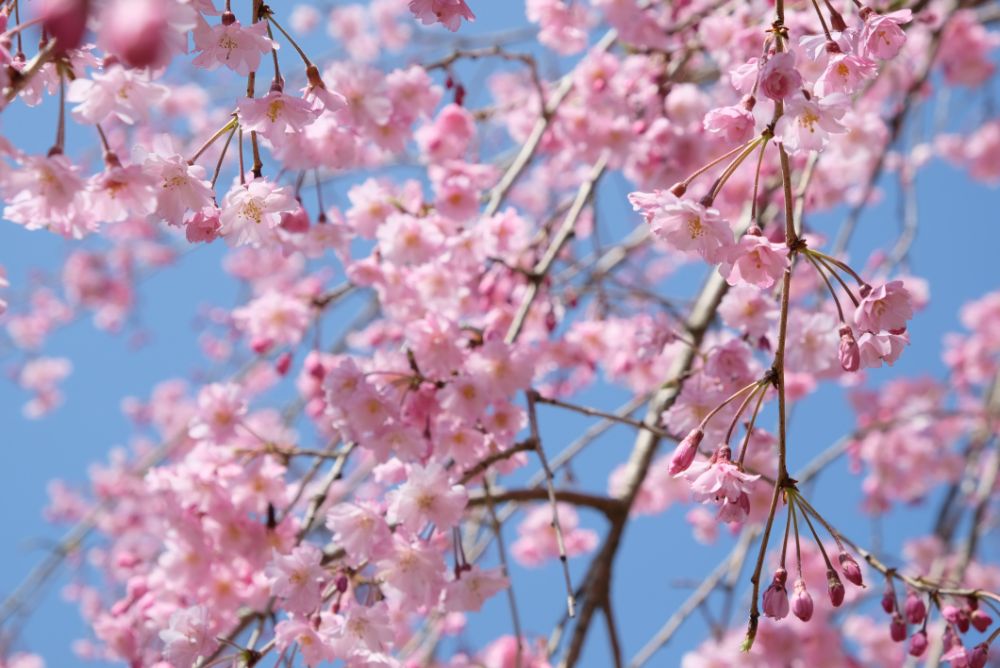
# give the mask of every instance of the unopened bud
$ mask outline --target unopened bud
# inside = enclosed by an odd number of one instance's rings
[[[988,660],[988,645],[985,643],[981,643],[974,648],[969,657],[968,664],[970,668],[985,668]]]
[[[904,607],[904,610],[907,621],[911,624],[921,624],[924,620],[926,616],[926,607],[922,599],[917,596],[915,592],[910,591],[907,596]]]
[[[673,476],[677,476],[687,470],[693,462],[704,435],[703,429],[697,428],[691,431],[677,446],[671,458],[669,466],[669,473]]]
[[[891,614],[895,611],[896,607],[895,593],[890,581],[886,587],[881,600],[881,604],[882,608],[887,614]]]
[[[831,602],[834,607],[838,607],[843,603],[845,596],[845,589],[837,573],[832,568],[827,570],[828,586],[828,592]]]
[[[971,624],[978,632],[984,632],[992,625],[993,621],[989,614],[988,614],[981,609],[975,609],[969,616]]]
[[[839,357],[841,366],[845,371],[852,372],[856,372],[860,366],[860,349],[854,337],[852,329],[847,325],[839,330],[840,337],[839,350]]]
[[[805,582],[801,578],[796,580],[793,587],[793,594],[791,608],[793,613],[803,622],[807,622],[811,619],[814,610],[814,606],[812,598],[806,588]]]
[[[289,371],[292,360],[292,353],[287,351],[279,356],[275,363],[275,371],[281,376],[285,376]]]
[[[861,570],[858,564],[851,555],[843,551],[839,556],[839,561],[843,575],[848,581],[857,586],[863,587],[863,580]]]
[[[893,617],[890,623],[890,637],[895,642],[904,642],[907,636],[907,627],[903,618],[897,613]]]
[[[963,608],[952,605],[946,605],[941,610],[942,615],[945,619],[956,627],[962,633],[966,633],[970,627],[970,620],[967,611]]]
[[[911,637],[909,649],[910,656],[919,657],[925,653],[928,645],[928,641],[926,633],[924,630],[920,630]]]

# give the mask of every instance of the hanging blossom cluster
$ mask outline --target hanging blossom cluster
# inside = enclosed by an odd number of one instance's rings
[[[917,214],[906,211],[902,234],[887,249],[859,249],[852,235],[890,172],[911,195],[919,168],[939,156],[988,184],[1000,180],[1000,120],[944,127],[910,145],[924,103],[990,84],[997,45],[985,1],[889,3],[757,1],[528,0],[514,9],[531,28],[527,46],[481,22],[459,43],[449,36],[488,11],[464,0],[395,0],[294,6],[246,0],[6,0],[0,3],[0,87],[6,136],[0,144],[3,217],[22,232],[63,236],[69,245],[54,272],[0,271],[0,323],[27,418],[57,420],[74,361],[51,351],[53,336],[86,315],[98,329],[144,344],[142,280],[174,266],[191,248],[213,248],[226,279],[241,286],[236,304],[202,306],[195,324],[204,369],[191,378],[171,378],[122,403],[134,440],[91,469],[89,491],[53,481],[47,519],[75,525],[59,552],[75,569],[64,595],[77,604],[92,634],[73,646],[81,659],[150,667],[305,665],[543,668],[584,662],[605,617],[609,650],[620,665],[629,610],[612,605],[651,593],[610,590],[634,518],[680,508],[695,542],[736,541],[729,570],[746,572],[747,616],[722,615],[710,638],[682,658],[684,668],[736,665],[886,666],[921,660],[984,668],[999,632],[1000,569],[980,556],[999,481],[1000,292],[979,296],[960,313],[966,332],[945,338],[946,378],[885,378],[921,334],[911,321],[931,300],[927,282],[905,271]],[[876,517],[941,496],[936,523],[895,554],[865,548],[808,483],[843,454],[858,481],[863,513]],[[45,663],[15,636],[47,574],[11,592],[0,606],[0,667],[37,668]],[[828,451],[829,434],[789,428],[793,406],[842,385],[856,417]],[[549,601],[558,633],[524,625],[521,568],[550,569],[561,587]],[[37,108],[55,109],[52,145],[30,151],[14,129]],[[644,664],[720,581],[704,586],[632,660]],[[476,634],[483,606],[509,610],[510,628]],[[680,268],[707,276],[696,293],[673,282]],[[600,450],[599,476],[576,463]],[[567,433],[570,414],[589,421],[579,435]],[[675,536],[656,547],[667,559]]]

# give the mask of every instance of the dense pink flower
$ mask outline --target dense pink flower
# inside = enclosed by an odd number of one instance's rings
[[[786,51],[770,55],[760,71],[760,90],[768,97],[774,100],[785,100],[802,87],[802,77],[795,66],[795,54]]]

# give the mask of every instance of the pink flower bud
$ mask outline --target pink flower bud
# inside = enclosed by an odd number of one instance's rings
[[[268,352],[274,344],[274,340],[266,337],[254,338],[250,343],[250,346],[253,351],[258,354],[264,354]]]
[[[131,67],[140,68],[157,65],[168,55],[169,47],[167,40],[169,28],[165,4],[159,0],[116,0],[107,5],[102,13],[102,27],[101,36],[108,51],[114,54]]]
[[[969,657],[968,664],[970,668],[984,668],[988,660],[988,645],[985,643],[981,643],[974,648]]]
[[[970,621],[969,616],[966,610],[953,605],[946,605],[941,610],[942,615],[947,621],[956,626],[961,633],[967,632],[970,627]]]
[[[895,642],[904,642],[907,636],[907,627],[905,621],[899,614],[894,614],[890,624],[890,637]]]
[[[971,624],[978,632],[984,632],[992,625],[993,621],[989,614],[988,614],[981,609],[975,609],[969,616]]]
[[[40,10],[43,26],[47,34],[56,40],[56,53],[63,54],[68,50],[77,48],[82,42],[85,31],[90,2],[89,0],[44,0]]]
[[[292,360],[292,353],[286,351],[279,356],[275,363],[275,371],[281,376],[285,376],[289,371]]]
[[[895,593],[890,581],[886,587],[881,600],[881,605],[883,609],[887,614],[891,614],[895,611],[896,607]]]
[[[828,592],[831,602],[834,607],[838,607],[843,603],[845,596],[845,589],[837,573],[832,568],[827,570],[828,584]]]
[[[839,330],[840,337],[839,350],[839,358],[841,366],[845,371],[852,372],[857,371],[860,366],[860,350],[850,327],[846,326]]]
[[[310,223],[308,214],[300,204],[297,209],[287,212],[281,213],[281,218],[280,227],[290,233],[303,233],[308,231]]]
[[[860,567],[853,557],[845,552],[842,552],[839,556],[839,561],[843,575],[848,581],[857,586],[864,586]]]
[[[926,633],[924,630],[920,630],[912,636],[910,642],[909,653],[911,656],[918,657],[922,656],[926,650],[928,645],[928,641]]]
[[[669,466],[669,473],[673,476],[677,476],[685,471],[691,466],[698,451],[698,448],[704,436],[703,429],[697,428],[691,431],[677,446],[671,458]]]
[[[904,607],[907,621],[911,624],[921,624],[926,616],[926,607],[922,599],[917,596],[915,592],[910,591],[907,596]]]
[[[796,617],[804,622],[808,622],[811,618],[813,613],[814,607],[813,601],[806,588],[805,582],[800,578],[795,581],[793,589],[793,595],[791,608]]]
[[[764,593],[763,598],[763,608],[764,614],[768,617],[778,620],[782,619],[788,615],[789,611],[789,605],[787,593],[785,586],[787,575],[786,569],[778,568],[775,573],[771,584]]]

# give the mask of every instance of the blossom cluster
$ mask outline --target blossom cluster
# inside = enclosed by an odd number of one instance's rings
[[[975,554],[996,483],[995,389],[1000,367],[1000,298],[995,291],[964,307],[965,333],[948,336],[943,357],[952,379],[882,379],[918,339],[913,323],[930,299],[926,282],[899,269],[906,249],[859,258],[849,232],[834,238],[817,219],[875,201],[884,169],[906,181],[935,154],[988,182],[1000,179],[1000,123],[987,120],[961,137],[955,127],[906,152],[899,143],[906,113],[938,86],[980,87],[991,78],[997,38],[972,9],[938,0],[892,11],[883,4],[606,0],[527,0],[522,10],[534,37],[527,53],[490,34],[480,49],[450,36],[492,9],[462,0],[390,0],[288,8],[255,0],[47,0],[31,6],[0,2],[0,80],[5,110],[58,108],[54,144],[39,152],[25,149],[13,131],[0,144],[3,217],[24,232],[59,235],[70,245],[57,270],[26,276],[0,268],[0,320],[26,417],[56,419],[74,364],[52,342],[80,317],[142,345],[143,278],[176,265],[193,248],[211,249],[238,295],[232,305],[203,307],[195,324],[204,368],[190,378],[172,378],[121,404],[136,436],[90,472],[91,490],[53,482],[47,518],[93,528],[93,535],[63,547],[79,566],[64,594],[78,605],[93,635],[73,647],[80,657],[155,668],[261,664],[538,668],[579,662],[592,617],[603,614],[618,647],[609,581],[628,522],[680,507],[696,542],[720,542],[737,533],[751,567],[749,629],[720,629],[682,660],[684,668],[730,665],[889,665],[935,653],[955,667],[983,668],[992,643],[1000,571]],[[788,429],[793,408],[837,384],[845,387],[857,420],[839,445],[859,481],[864,512],[879,517],[950,489],[935,539],[914,539],[900,559],[886,559],[854,542],[789,467],[819,453],[815,436]],[[571,635],[521,627],[515,589],[522,568],[562,569]],[[466,635],[485,605],[509,605],[513,626],[471,646]],[[571,439],[550,411],[572,412],[604,424]],[[577,480],[574,464],[604,446],[599,475]],[[636,432],[631,455],[610,438],[590,447],[611,426]],[[694,295],[671,280],[700,268],[707,278]],[[0,666],[36,668],[42,659],[19,652],[0,658]],[[970,515],[964,549],[947,522]],[[604,405],[613,393],[631,398],[622,410]],[[866,617],[881,592],[882,618]],[[557,78],[544,65],[550,60],[568,68]],[[490,61],[488,78],[467,61]]]

